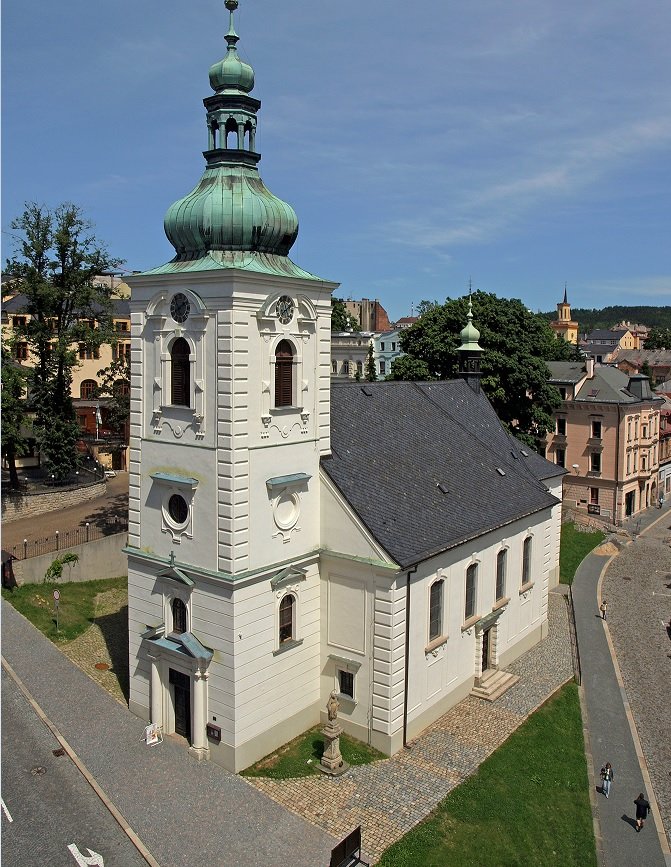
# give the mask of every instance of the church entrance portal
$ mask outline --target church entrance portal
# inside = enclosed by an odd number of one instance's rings
[[[182,673],[171,668],[169,671],[169,681],[172,687],[174,702],[175,728],[175,732],[189,740],[191,739],[191,680],[190,676]]]

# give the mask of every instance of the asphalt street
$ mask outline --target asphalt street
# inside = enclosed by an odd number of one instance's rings
[[[3,804],[1,837],[3,864],[15,867],[32,867],[37,864],[55,867],[75,867],[78,854],[89,860],[79,862],[104,867],[146,867],[146,863],[75,766],[67,754],[53,755],[61,747],[52,733],[38,717],[15,683],[3,670],[2,677],[2,797]]]

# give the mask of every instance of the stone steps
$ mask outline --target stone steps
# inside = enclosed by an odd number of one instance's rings
[[[492,702],[496,700],[519,681],[519,677],[508,672],[500,670],[493,670],[489,672],[485,672],[479,686],[474,686],[470,694],[481,699]]]

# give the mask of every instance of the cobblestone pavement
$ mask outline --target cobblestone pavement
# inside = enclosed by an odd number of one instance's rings
[[[566,603],[563,597],[553,593],[549,599],[549,636],[507,669],[520,677],[520,681],[493,704],[471,696],[454,707],[413,742],[412,749],[401,751],[389,759],[353,768],[342,778],[313,777],[277,781],[264,778],[248,778],[248,782],[285,807],[336,837],[342,837],[361,824],[365,852],[376,861],[384,850],[427,816],[449,792],[477,770],[482,761],[509,737],[530,714],[573,675]]]
[[[667,837],[671,840],[671,634],[668,628],[671,611],[671,511],[653,527],[622,550],[609,566],[602,583],[601,594],[608,603],[608,627],[643,750]]]

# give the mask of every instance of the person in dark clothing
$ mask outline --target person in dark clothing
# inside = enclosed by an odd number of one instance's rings
[[[614,774],[612,766],[610,762],[607,762],[604,767],[602,767],[600,774],[602,782],[602,791],[606,798],[608,798],[612,782],[614,779]]]
[[[634,802],[636,806],[636,831],[640,832],[650,811],[650,805],[643,792],[640,794]]]

